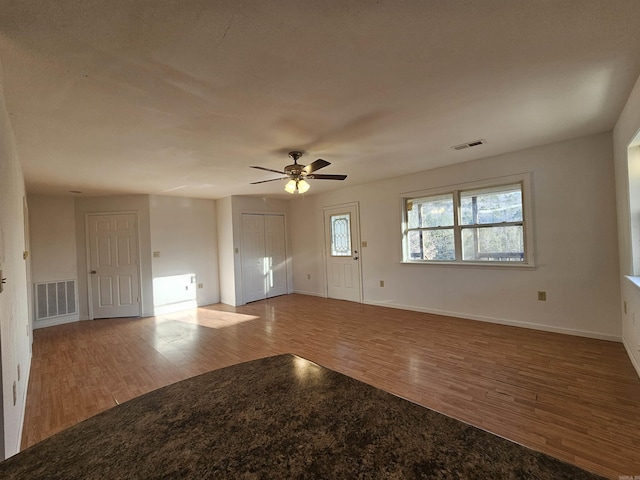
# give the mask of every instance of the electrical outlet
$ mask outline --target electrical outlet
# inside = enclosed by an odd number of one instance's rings
[[[17,379],[19,383],[21,375],[20,372],[20,364],[18,364],[17,367]]]
[[[17,385],[15,380],[13,383],[13,405],[15,406],[17,402]]]
[[[538,300],[541,301],[546,301],[546,291],[538,291]]]
[[[380,287],[384,287],[384,280],[380,280]]]
[[[623,303],[624,311],[624,313],[627,314],[627,303],[625,300]]]
[[[307,279],[310,280],[311,279],[311,275],[309,274],[307,274]]]

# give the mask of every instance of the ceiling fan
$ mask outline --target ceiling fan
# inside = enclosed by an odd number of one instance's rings
[[[306,180],[307,179],[345,180],[348,175],[328,174],[316,174],[314,172],[331,164],[323,159],[318,159],[308,165],[299,165],[297,162],[304,152],[296,151],[292,151],[287,154],[293,159],[294,163],[284,167],[284,171],[280,171],[259,166],[250,166],[253,168],[281,174],[286,176],[273,179],[255,182],[251,182],[251,184],[257,184],[286,179],[290,179],[284,189],[289,193],[293,194],[297,192],[301,194],[309,190],[310,186]]]

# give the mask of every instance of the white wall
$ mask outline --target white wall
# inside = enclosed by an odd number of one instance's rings
[[[235,259],[236,254],[234,250],[232,203],[231,196],[216,200],[217,239],[218,243],[219,273],[220,295],[220,301],[225,304],[237,306],[236,293],[236,282]]]
[[[149,196],[150,211],[151,251],[159,253],[159,257],[152,257],[152,270],[154,285],[154,302],[155,314],[166,313],[187,305],[192,298],[198,306],[220,302],[220,294],[218,270],[218,254],[216,224],[216,206],[214,200],[208,200],[161,196]],[[196,284],[190,281],[190,276],[195,276]],[[202,288],[197,288],[197,284],[202,284]]]
[[[32,262],[32,278],[34,283],[56,280],[72,279],[76,278],[77,272],[74,199],[70,197],[34,195],[28,195],[30,219],[31,256]]]
[[[78,275],[78,290],[79,312],[80,320],[89,319],[88,302],[88,271],[86,253],[86,237],[85,214],[98,212],[103,213],[113,213],[126,211],[131,212],[136,212],[138,217],[138,225],[140,260],[142,304],[142,316],[152,316],[154,311],[153,300],[150,228],[149,199],[147,195],[124,195],[122,196],[82,197],[75,198],[75,217]]]
[[[369,244],[361,249],[364,302],[488,321],[615,340],[620,340],[620,302],[615,210],[615,198],[611,133],[606,133],[451,166],[317,195],[300,197],[291,202],[291,240],[295,291],[326,296],[326,285],[323,255],[323,207],[359,201],[360,209],[361,239]],[[401,193],[445,186],[515,174],[532,172],[535,251],[537,265],[535,269],[508,269],[496,267],[474,267],[401,264]],[[536,300],[539,289],[547,292],[547,302]],[[379,287],[379,280],[385,280],[385,287]]]
[[[633,270],[634,261],[631,240],[631,227],[629,203],[629,181],[635,186],[640,185],[640,173],[638,169],[632,170],[630,179],[627,161],[627,149],[633,139],[637,137],[640,127],[640,78],[636,84],[618,120],[613,132],[617,201],[618,236],[620,256],[620,264],[622,303],[627,302],[627,312],[622,314],[622,336],[625,347],[639,375],[640,375],[640,286],[624,277],[628,275],[639,274]]]
[[[27,264],[23,258],[23,253],[26,249],[25,242],[25,227],[27,220],[24,215],[25,195],[24,179],[15,146],[15,142],[4,100],[2,89],[2,78],[0,65],[0,267],[2,274],[7,280],[0,295],[0,379],[2,383],[0,405],[2,409],[0,417],[0,460],[19,452],[24,414],[27,384],[31,362],[27,278]],[[15,382],[16,402],[13,401],[13,386]],[[20,376],[18,379],[18,368],[20,368]]]
[[[30,244],[32,283],[48,282],[73,279],[77,280],[78,276],[76,246],[74,197],[32,195],[28,195],[30,232]],[[80,315],[76,313],[42,321],[34,320],[34,328],[77,321]]]

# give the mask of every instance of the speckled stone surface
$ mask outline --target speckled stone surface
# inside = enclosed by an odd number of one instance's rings
[[[427,409],[293,355],[280,355],[220,369],[162,388],[113,408],[49,438],[0,464],[0,479],[60,478],[69,479],[173,478],[268,479],[413,479],[596,479],[600,477]]]

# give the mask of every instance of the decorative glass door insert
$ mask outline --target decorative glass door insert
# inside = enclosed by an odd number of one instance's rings
[[[351,243],[351,228],[350,213],[344,214],[330,215],[331,235],[331,252],[332,256],[352,256]]]

